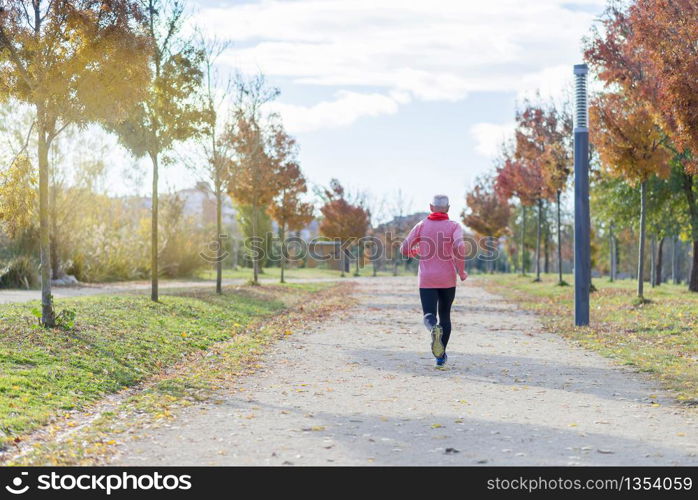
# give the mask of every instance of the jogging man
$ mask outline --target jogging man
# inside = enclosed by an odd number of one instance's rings
[[[436,359],[436,367],[444,366],[447,360],[446,349],[451,331],[450,310],[455,296],[457,276],[463,281],[467,278],[464,259],[465,249],[461,225],[448,219],[449,198],[444,195],[435,195],[430,206],[431,214],[425,219],[416,224],[402,244],[400,250],[403,255],[412,257],[419,256],[419,288],[424,317],[424,325],[431,334],[431,350]]]

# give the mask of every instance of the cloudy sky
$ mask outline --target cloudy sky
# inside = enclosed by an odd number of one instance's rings
[[[490,169],[493,150],[511,128],[516,103],[539,89],[543,96],[559,96],[571,81],[572,65],[581,61],[580,42],[604,7],[604,0],[537,0],[533,1],[507,0],[196,0],[195,21],[206,33],[233,41],[230,49],[220,60],[226,69],[252,73],[262,72],[283,91],[276,105],[288,130],[299,139],[303,168],[312,184],[326,184],[334,176],[353,189],[367,189],[389,199],[400,188],[416,209],[422,208],[434,192],[450,194],[454,210],[462,209],[464,193],[476,177]]]

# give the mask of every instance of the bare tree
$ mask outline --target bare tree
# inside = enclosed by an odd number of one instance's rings
[[[385,218],[387,211],[387,201],[384,196],[378,197],[370,193],[366,193],[364,202],[369,214],[369,234],[375,239],[377,239],[376,228],[377,224]],[[372,252],[372,276],[376,278],[377,274],[378,268],[382,261],[383,255],[376,254],[380,249],[375,247],[375,243],[372,243],[373,246],[371,250]]]
[[[225,184],[229,176],[228,168],[230,164],[227,160],[229,153],[229,142],[222,140],[219,135],[227,126],[221,119],[221,110],[233,87],[233,83],[231,78],[224,79],[217,68],[216,63],[222,53],[230,47],[230,42],[216,38],[206,40],[199,30],[200,48],[203,54],[203,84],[204,102],[207,112],[207,121],[203,139],[200,143],[206,157],[204,170],[208,180],[211,184],[216,202],[216,232],[217,254],[215,259],[216,265],[216,293],[222,294],[222,267],[224,258],[222,216],[223,199],[227,190]]]

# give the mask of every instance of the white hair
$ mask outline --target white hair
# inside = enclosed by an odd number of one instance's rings
[[[439,194],[433,197],[432,204],[435,208],[444,209],[446,209],[449,205],[449,201],[448,196]]]

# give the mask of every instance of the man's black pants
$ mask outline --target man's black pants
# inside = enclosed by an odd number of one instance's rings
[[[456,287],[451,288],[420,288],[420,295],[424,316],[424,321],[425,325],[429,330],[438,323],[443,329],[442,341],[445,348],[450,338],[451,329],[450,310],[455,297]]]

